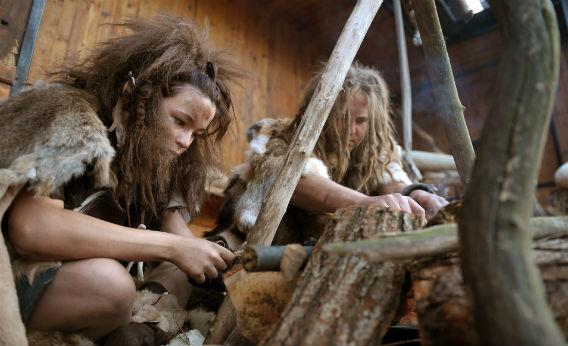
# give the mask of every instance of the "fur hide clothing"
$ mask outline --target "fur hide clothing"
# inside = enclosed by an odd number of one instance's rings
[[[246,153],[246,163],[233,168],[233,174],[224,192],[225,201],[219,216],[217,227],[206,235],[210,236],[216,235],[228,230],[245,235],[252,229],[260,212],[262,204],[280,169],[289,145],[283,135],[285,129],[289,126],[291,119],[274,119],[266,118],[255,123],[247,131],[247,138],[250,144],[250,148]],[[289,241],[300,241],[304,239],[286,233],[302,231],[304,237],[319,237],[318,231],[310,232],[314,229],[323,230],[327,218],[317,214],[311,214],[290,205],[277,233],[274,243],[285,243]],[[407,184],[412,184],[399,162],[390,162],[387,166],[387,171],[383,173],[381,183],[386,184],[393,182]],[[303,170],[302,175],[317,175],[330,179],[329,169],[322,160],[312,154]]]
[[[115,180],[110,165],[115,152],[107,136],[107,130],[97,115],[97,103],[91,95],[82,91],[56,84],[50,84],[31,88],[0,103],[0,218],[2,218],[20,190],[24,188],[31,190],[36,195],[49,196],[73,178],[89,173],[95,188],[111,187]],[[27,345],[23,325],[20,319],[12,267],[16,275],[26,275],[29,279],[33,278],[34,273],[59,264],[55,262],[43,263],[27,263],[16,259],[11,267],[2,229],[0,245],[0,304],[3,308],[3,313],[0,317],[0,345]]]

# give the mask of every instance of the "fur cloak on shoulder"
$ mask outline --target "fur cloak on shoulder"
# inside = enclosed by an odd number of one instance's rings
[[[38,196],[49,196],[73,178],[88,173],[92,179],[95,187],[111,187],[115,180],[110,167],[115,152],[107,136],[107,130],[97,115],[96,102],[92,96],[86,92],[55,84],[34,87],[6,100],[0,104],[0,217],[2,218],[18,193],[23,189],[28,189]],[[22,321],[16,318],[20,316],[11,264],[2,230],[0,242],[0,304],[3,308],[3,312],[0,316],[0,345],[27,345]],[[14,273],[24,274],[30,278],[38,271],[58,264],[54,262],[38,264],[26,263],[16,260],[14,264]]]

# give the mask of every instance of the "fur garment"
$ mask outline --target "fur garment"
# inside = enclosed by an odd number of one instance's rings
[[[217,227],[206,235],[211,236],[221,234],[226,238],[235,234],[246,235],[253,227],[258,217],[263,202],[277,175],[281,171],[281,166],[288,148],[288,143],[283,134],[290,124],[291,119],[276,119],[266,118],[255,123],[247,131],[247,138],[250,145],[246,153],[246,162],[234,168],[229,182],[224,192],[225,201],[219,215]],[[318,216],[302,213],[296,208],[290,207],[280,227],[285,228],[282,224],[286,222],[290,224],[288,228],[303,228],[301,224],[306,223],[308,228],[315,224],[323,222]],[[387,165],[380,181],[385,184],[394,182],[407,185],[412,183],[398,161],[392,161]],[[312,154],[302,172],[302,176],[311,175],[316,175],[330,179],[329,169],[322,160]],[[292,208],[296,214],[302,214],[297,217],[289,215]],[[403,150],[397,146],[399,151]]]
[[[0,103],[0,218],[4,215],[18,193],[23,188],[28,189],[38,196],[49,196],[73,178],[88,173],[95,187],[100,188],[113,186],[115,179],[110,166],[115,152],[107,136],[107,130],[97,115],[97,102],[91,95],[82,91],[56,84],[51,84],[33,87]],[[20,344],[25,337],[19,316],[12,266],[16,276],[25,275],[31,280],[37,272],[60,264],[56,262],[31,262],[16,258],[11,267],[5,241],[0,241],[0,303],[3,307],[4,314],[0,318],[0,344],[5,345]],[[19,340],[9,340],[15,335]],[[15,325],[13,320],[17,321],[19,326]]]
[[[220,213],[217,227],[206,235],[210,236],[217,235],[229,228],[246,235],[254,225],[260,212],[261,205],[281,168],[284,157],[288,149],[288,143],[280,135],[290,123],[291,119],[276,119],[266,118],[255,123],[247,131],[247,138],[249,142],[249,148],[245,154],[247,158],[247,162],[232,169],[232,175],[224,193],[225,201]],[[324,163],[317,157],[313,156],[308,159],[301,176],[312,174],[321,176],[330,179],[328,170]]]

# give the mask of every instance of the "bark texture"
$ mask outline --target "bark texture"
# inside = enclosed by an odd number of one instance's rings
[[[419,321],[419,325],[422,344],[426,346],[433,345],[443,346],[458,345],[478,345],[473,318],[473,306],[471,298],[466,293],[460,268],[460,261],[455,255],[417,262],[413,265],[412,272],[413,287]],[[553,316],[566,339],[568,334],[568,237],[552,239],[542,239],[534,243],[534,261],[538,266],[544,285],[548,304],[552,307]],[[513,344],[510,340],[504,344]],[[543,342],[538,344],[547,344]]]
[[[357,255],[338,255],[322,251],[322,244],[333,242],[380,238],[389,233],[410,231],[418,226],[412,215],[406,213],[385,211],[375,206],[349,208],[338,211],[316,246],[313,254],[299,280],[297,288],[278,322],[267,338],[263,341],[262,345],[374,345],[378,344],[395,315],[400,301],[406,268],[404,264],[391,262],[371,263]]]
[[[493,106],[483,130],[478,158],[464,202],[464,211],[459,223],[460,246],[462,253],[464,280],[473,299],[475,327],[481,345],[562,345],[564,340],[545,300],[544,288],[532,261],[531,242],[528,225],[537,173],[542,154],[558,79],[559,65],[559,41],[557,24],[552,4],[547,0],[495,0],[491,4],[504,36],[505,48],[502,57]]]

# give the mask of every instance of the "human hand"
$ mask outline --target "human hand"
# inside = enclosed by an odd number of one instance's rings
[[[424,208],[426,213],[426,218],[429,220],[436,214],[439,209],[448,204],[448,201],[442,197],[428,192],[423,190],[415,190],[410,193],[410,197],[416,201],[420,206]]]
[[[378,196],[370,196],[365,199],[362,204],[376,204],[390,210],[397,211],[402,211],[410,213],[415,215],[415,216],[423,226],[426,222],[425,211],[416,201],[409,197],[402,195],[398,193],[389,194]]]
[[[213,279],[217,277],[220,271],[226,270],[229,264],[234,260],[235,256],[231,251],[219,245],[207,240],[187,236],[183,236],[181,241],[177,242],[172,262],[194,280],[199,283],[203,283],[208,279]]]

